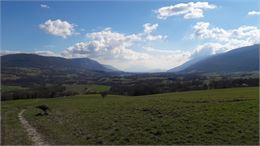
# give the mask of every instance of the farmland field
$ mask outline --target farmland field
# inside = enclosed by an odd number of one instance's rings
[[[101,85],[94,85],[96,84],[90,85],[81,85],[73,84],[71,85],[65,85],[66,89],[66,91],[74,92],[80,94],[89,93],[93,93],[105,91],[109,90],[110,88],[109,86]]]
[[[19,86],[11,86],[1,85],[1,92],[6,92],[13,91],[22,90],[26,89],[26,88]]]
[[[47,99],[34,99],[7,101],[2,101],[2,144],[30,144],[31,142],[27,136],[25,131],[20,124],[17,115],[22,109],[26,109],[24,116],[37,131],[43,135],[43,138],[51,144],[186,144],[232,144],[236,145],[243,144],[259,144],[259,87],[248,87],[246,88],[234,88],[183,92],[169,93],[144,96],[137,96],[133,97],[129,96],[109,95],[103,99],[98,94],[90,95],[85,95]],[[43,104],[50,106],[49,115],[43,116],[34,116],[40,111],[34,107]]]

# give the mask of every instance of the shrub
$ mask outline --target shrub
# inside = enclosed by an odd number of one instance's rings
[[[100,93],[101,97],[104,98],[106,97],[108,93],[105,91],[101,92]]]
[[[43,114],[40,113],[36,115],[48,115],[48,113],[49,107],[46,105],[38,105],[40,106],[36,106],[36,108],[41,109],[43,112]]]

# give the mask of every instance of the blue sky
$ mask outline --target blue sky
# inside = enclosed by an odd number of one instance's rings
[[[1,35],[2,37],[1,50],[7,52],[23,52],[66,57],[88,57],[105,64],[109,64],[126,71],[143,71],[166,70],[181,64],[195,56],[210,55],[230,50],[242,46],[257,43],[259,28],[259,22],[260,0],[222,0],[200,1],[183,1],[133,1],[78,1],[74,2],[70,1],[56,2],[45,1],[37,2],[21,2],[7,1],[1,2]],[[147,29],[153,29],[144,33],[144,24],[148,24]],[[159,11],[160,9],[164,7],[164,11]],[[68,27],[60,26],[58,25],[65,25]],[[226,40],[232,40],[230,43]]]

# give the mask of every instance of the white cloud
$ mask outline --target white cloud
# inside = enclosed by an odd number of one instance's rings
[[[144,53],[149,54],[149,59],[143,60],[142,60],[136,64],[142,64],[144,68],[145,67],[149,68],[150,70],[154,69],[158,69],[167,70],[174,67],[178,66],[184,63],[190,59],[191,55],[192,55],[190,51],[184,51],[179,49],[171,50],[161,49],[149,47],[144,47]]]
[[[144,29],[145,34],[146,33],[150,33],[156,30],[158,26],[158,24],[155,24],[147,23],[143,25]]]
[[[229,36],[229,33],[225,30],[221,28],[216,27],[214,28],[209,28],[210,23],[206,22],[197,22],[195,26],[193,27],[194,31],[194,36],[199,38],[201,39],[210,38],[223,39]]]
[[[0,55],[1,56],[10,54],[14,54],[21,53],[20,51],[16,51],[6,50],[2,50],[1,48]]]
[[[49,6],[45,4],[41,4],[41,6],[40,4],[41,8],[51,8]]]
[[[111,28],[107,28],[99,32],[90,33],[86,35],[89,40],[90,41],[77,43],[65,49],[62,55],[66,57],[88,57],[96,60],[102,63],[112,65],[120,69],[129,71],[134,68],[140,71],[140,67],[146,70],[159,69],[163,69],[165,70],[182,63],[187,60],[190,56],[189,52],[175,51],[165,50],[153,49],[145,47],[148,41],[154,41],[163,39],[166,36],[158,35],[151,35],[152,31],[142,33],[130,34],[128,35],[117,32],[113,32]]]
[[[67,37],[72,35],[76,33],[75,32],[74,29],[75,25],[70,23],[66,21],[63,21],[59,19],[55,20],[49,20],[51,19],[47,20],[44,24],[40,24],[39,27],[48,33],[54,35],[59,36],[64,38],[68,38]]]
[[[147,23],[143,25],[144,29],[144,33],[138,34],[141,36],[147,40],[147,41],[151,41],[162,40],[166,39],[167,37],[166,35],[162,36],[164,35],[152,35],[151,33],[155,31],[159,25],[157,24],[155,24]]]
[[[249,16],[260,15],[260,11],[252,11],[248,12],[248,14]]]
[[[212,9],[216,8],[216,5],[210,4],[207,2],[191,2],[187,3],[181,3],[174,5],[167,6],[159,8],[156,12],[157,14],[157,18],[162,19],[167,19],[167,18],[172,16],[183,15],[184,19],[193,19],[200,18],[204,17],[204,10],[208,9]]]
[[[191,58],[202,58],[207,57],[207,56],[216,54],[224,52],[230,50],[227,47],[227,46],[222,45],[218,43],[204,43],[206,44],[199,45],[194,49],[191,51],[192,55]]]
[[[241,26],[235,29],[225,29],[217,27],[210,27],[210,23],[206,22],[199,22],[193,27],[194,31],[191,38],[195,38],[205,40],[205,38],[208,42],[197,47],[194,52],[193,52],[195,56],[199,54],[201,55],[205,54],[205,53],[210,55],[212,54],[216,54],[222,52],[228,51],[233,49],[245,46],[247,46],[260,43],[260,28],[259,28],[255,26]]]
[[[109,60],[114,59],[134,60],[139,59],[145,58],[145,55],[141,53],[136,52],[130,49],[128,49],[134,45],[134,44],[142,41],[142,38],[140,34],[136,34],[126,35],[121,33],[115,32],[112,31],[111,28],[107,28],[103,30],[103,31],[90,33],[86,35],[90,40],[91,41],[76,43],[76,44],[68,48],[62,53],[66,56],[74,57],[79,56],[84,56],[92,58],[107,59]]]
[[[207,22],[199,22],[193,27],[194,31],[194,34],[193,32],[192,37],[202,39],[212,39],[221,42],[229,43],[227,42],[235,41],[239,42],[239,41],[243,42],[244,41],[248,42],[248,44],[255,44],[260,42],[260,28],[259,28],[255,26],[248,26],[244,25],[239,27],[235,29],[228,29],[228,30],[221,28],[215,27],[211,27],[210,29],[210,24]]]
[[[84,56],[92,58],[114,59],[118,59],[135,60],[145,58],[148,56],[144,54],[136,51],[134,51],[131,49],[133,46],[137,46],[147,42],[148,41],[154,41],[161,40],[166,38],[166,36],[158,35],[153,35],[151,30],[153,29],[154,31],[156,25],[152,26],[154,28],[150,29],[149,33],[140,33],[132,34],[128,35],[117,32],[113,32],[111,28],[105,28],[104,30],[97,32],[90,33],[86,34],[86,37],[91,40],[90,41],[77,43],[72,46],[69,47],[62,53],[66,56],[72,57],[79,56]]]
[[[167,37],[165,34],[164,36],[160,35],[146,35],[145,39],[146,37],[146,40],[150,41],[163,40],[167,38]]]
[[[61,55],[48,50],[45,50],[41,51],[35,51],[34,54],[37,54],[43,56],[61,56]]]
[[[98,60],[98,61],[107,63],[112,65],[122,70],[126,71],[139,72],[160,71],[164,71],[174,67],[182,64],[191,58],[191,54],[189,51],[173,50],[156,49],[151,47],[144,47],[142,51],[141,49],[140,52],[146,55],[146,57],[142,59],[134,60],[115,60],[117,59],[111,60]]]

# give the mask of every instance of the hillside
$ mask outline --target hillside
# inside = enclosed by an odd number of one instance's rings
[[[105,64],[101,64],[108,69],[110,69],[110,71],[119,72],[120,72],[120,70],[113,66]]]
[[[81,70],[100,71],[109,72],[116,71],[114,70],[95,61],[88,58],[78,58],[68,59],[60,57],[56,57],[42,56],[34,54],[9,54],[11,55],[7,55],[1,56],[2,69],[3,68],[8,68],[12,67],[21,68],[32,68],[45,69],[64,70],[68,70],[66,69],[73,70]]]
[[[259,69],[259,44],[255,45],[238,48],[225,53],[214,55],[198,61],[189,61],[178,67],[173,69],[169,70],[169,72],[173,72],[172,71],[185,73],[192,72],[215,72],[219,73],[228,72],[241,72],[254,71],[258,71]]]
[[[195,58],[188,61],[183,64],[173,68],[167,71],[168,72],[178,72],[183,70],[200,61],[206,58],[207,57],[202,57],[204,58]]]

